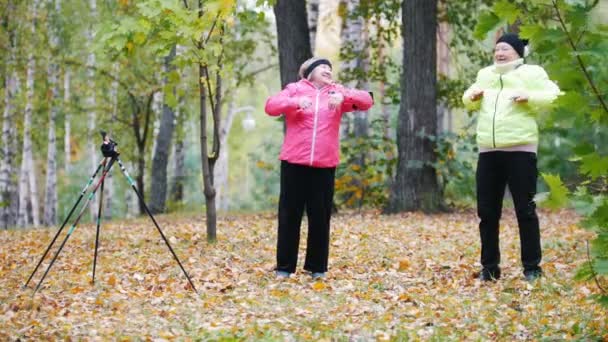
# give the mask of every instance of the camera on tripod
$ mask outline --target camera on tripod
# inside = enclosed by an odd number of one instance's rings
[[[101,130],[100,134],[102,135],[103,141],[102,145],[101,146],[101,150],[104,157],[108,157],[115,158],[119,156],[119,152],[117,151],[116,146],[118,146],[118,143],[111,139],[107,136],[107,132]]]

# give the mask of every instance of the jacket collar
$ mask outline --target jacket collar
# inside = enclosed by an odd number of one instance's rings
[[[495,63],[492,70],[496,73],[501,74],[505,74],[511,71],[516,69],[525,63],[523,58],[519,58],[510,62],[504,63]]]
[[[313,89],[318,90],[327,89],[325,88],[331,87],[335,85],[335,82],[332,83],[328,85],[326,85],[320,88],[317,88],[312,82],[307,79],[304,78],[299,81],[299,82],[313,88]]]

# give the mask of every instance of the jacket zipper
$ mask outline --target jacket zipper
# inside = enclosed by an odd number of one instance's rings
[[[496,97],[495,108],[493,116],[492,134],[493,136],[493,148],[496,148],[495,129],[495,121],[496,117],[497,109],[500,93],[502,92],[503,88],[503,86],[502,75],[499,76],[500,84],[500,89]]]
[[[311,148],[310,165],[311,166],[313,165],[315,148],[316,138],[318,119],[319,98],[320,93],[321,89],[317,89],[315,104],[314,124],[313,127],[312,144]]]

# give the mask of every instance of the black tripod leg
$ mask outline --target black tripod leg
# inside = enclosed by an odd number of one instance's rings
[[[100,162],[98,167],[85,186],[81,192],[76,202],[63,222],[60,228],[43,254],[35,268],[23,286],[24,288],[28,286],[29,283],[38,269],[53,245],[64,228],[80,202],[84,196],[87,190],[94,180],[100,170],[107,163],[105,158]]]
[[[135,192],[142,204],[146,212],[152,220],[165,243],[184,274],[195,292],[198,294],[198,292],[192,281],[190,277],[184,268],[181,262],[174,251],[168,240],[161,229],[159,225],[150,211],[140,193],[137,189],[133,180],[128,173],[126,169],[119,158],[116,159],[122,172],[127,179],[132,188]]]
[[[81,209],[80,212],[75,221],[70,228],[62,243],[59,248],[56,252],[54,256],[42,277],[34,290],[34,294],[38,291],[41,285],[58,257],[64,246],[67,241],[78,224],[84,213],[91,201],[94,197],[97,190],[103,182],[107,174],[110,170],[115,160],[113,157],[110,161],[107,167],[104,171],[100,179],[88,197],[87,200]]]
[[[103,200],[104,190],[105,178],[101,183],[100,193],[99,198],[99,206],[96,227],[95,249],[94,254],[93,268],[92,279],[91,283],[94,284],[95,282],[96,269],[96,265],[98,253],[99,240],[100,232],[101,220],[103,205]]]

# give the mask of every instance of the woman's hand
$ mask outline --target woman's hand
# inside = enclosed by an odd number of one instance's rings
[[[300,109],[305,109],[311,106],[312,104],[311,100],[308,98],[303,96],[299,98],[298,103]]]
[[[340,107],[342,103],[344,100],[344,96],[342,93],[338,92],[331,92],[329,95],[328,105],[330,109],[334,109]]]
[[[474,102],[482,98],[484,94],[484,91],[482,90],[474,90],[470,96],[470,100]]]
[[[511,97],[511,98],[514,102],[519,103],[523,103],[528,102],[529,97],[528,96],[527,94],[523,93],[518,93]]]

